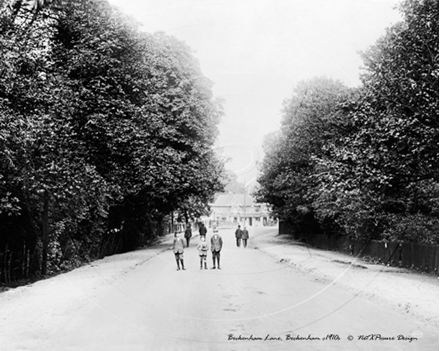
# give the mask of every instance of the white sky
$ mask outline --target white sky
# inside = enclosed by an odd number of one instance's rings
[[[298,81],[323,75],[343,82],[348,86],[359,86],[359,67],[363,64],[358,53],[366,49],[385,33],[385,29],[400,19],[399,12],[394,8],[399,1],[393,0],[191,0],[110,0],[110,2],[143,24],[143,29],[148,32],[162,31],[183,41],[191,47],[199,61],[204,75],[214,82],[214,95],[224,99],[225,114],[220,125],[219,146],[224,146],[224,153],[232,159],[227,166],[236,172],[241,181],[248,182],[256,176],[255,161],[263,159],[261,144],[265,134],[279,129],[282,102],[289,97]]]

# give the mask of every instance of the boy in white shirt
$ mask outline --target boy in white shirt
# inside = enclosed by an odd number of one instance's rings
[[[180,270],[180,263],[182,267],[182,270],[185,270],[184,263],[183,255],[184,253],[184,247],[185,245],[183,239],[179,236],[177,232],[176,232],[174,236],[174,239],[172,248],[175,255],[175,257],[177,264],[177,270]]]
[[[200,263],[200,269],[203,269],[203,265],[205,269],[207,269],[207,265],[206,261],[207,253],[209,249],[208,243],[205,241],[205,237],[201,235],[200,240],[200,241],[197,247],[198,251],[199,249]]]

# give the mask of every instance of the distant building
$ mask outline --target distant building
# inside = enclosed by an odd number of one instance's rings
[[[273,221],[269,214],[268,207],[264,204],[256,203],[253,197],[247,194],[220,194],[216,199],[214,203],[210,204],[211,208],[210,222],[215,221],[221,226],[224,226],[230,224],[236,225],[240,224],[244,226],[260,226],[273,225]]]

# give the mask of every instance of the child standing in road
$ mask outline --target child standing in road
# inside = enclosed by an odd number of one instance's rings
[[[177,264],[177,270],[180,270],[180,263],[182,267],[182,270],[185,270],[184,263],[183,255],[184,253],[184,244],[185,246],[183,239],[179,236],[177,232],[174,235],[174,239],[172,248],[175,255],[175,257]]]
[[[200,269],[203,269],[203,266],[206,270],[207,269],[207,265],[206,261],[207,253],[209,249],[208,243],[205,241],[205,237],[203,236],[202,236],[198,245],[197,248],[199,250],[200,262]]]

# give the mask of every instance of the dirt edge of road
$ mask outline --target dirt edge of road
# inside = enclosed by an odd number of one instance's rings
[[[438,329],[439,325],[439,301],[438,276],[423,274],[405,269],[374,264],[352,256],[337,252],[323,250],[314,248],[292,240],[289,235],[280,235],[273,232],[252,238],[251,248],[257,249],[273,258],[281,264],[287,265],[302,274],[322,283],[335,284],[343,287],[362,297],[366,298],[384,306],[391,306],[405,314],[409,314],[420,321]]]

